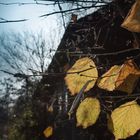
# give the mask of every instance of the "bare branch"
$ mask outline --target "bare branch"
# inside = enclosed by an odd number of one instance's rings
[[[106,6],[104,5],[93,5],[89,6],[84,6],[77,8],[70,9],[66,10],[62,11],[64,10],[60,11],[57,11],[50,13],[39,16],[40,17],[45,17],[56,14],[62,13],[66,13],[74,11],[83,10],[81,9],[86,10],[92,8],[96,8]]]
[[[7,5],[5,6],[16,5],[20,6],[27,5],[36,5],[49,6],[54,5],[54,3],[46,4],[48,3],[41,3],[37,2],[31,3],[26,3],[17,2],[13,3],[0,3],[0,5]]]
[[[12,20],[8,20],[1,17],[0,16],[0,21],[1,19],[0,23],[4,23],[15,22],[24,22],[30,19],[22,19]]]
[[[120,51],[112,52],[107,53],[103,53],[97,54],[99,53],[91,54],[84,54],[81,52],[67,52],[74,56],[80,56],[78,55],[83,56],[96,56],[94,55],[99,56],[113,56],[125,53],[133,52],[134,51],[138,51],[139,53],[140,49],[138,48],[130,48],[132,49],[128,49]]]

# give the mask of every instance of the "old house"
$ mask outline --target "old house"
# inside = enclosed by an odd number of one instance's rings
[[[131,32],[125,29],[120,26],[135,0],[114,0],[114,1],[103,6],[99,9],[93,13],[77,20],[77,22],[71,22],[68,26],[55,54],[46,74],[42,80],[41,85],[36,93],[36,98],[40,100],[39,105],[42,103],[46,103],[50,104],[53,103],[53,109],[54,113],[47,113],[47,105],[45,105],[44,110],[42,108],[40,115],[38,117],[40,124],[41,129],[38,131],[42,131],[48,125],[54,125],[56,131],[54,131],[54,136],[50,137],[50,139],[60,140],[99,140],[104,139],[109,140],[113,140],[114,136],[110,133],[107,127],[106,111],[101,113],[100,117],[95,125],[85,130],[81,128],[76,128],[76,122],[74,114],[70,120],[67,114],[71,106],[75,96],[70,96],[66,85],[65,84],[64,78],[68,69],[72,66],[77,59],[87,56],[93,59],[99,69],[99,74],[101,74],[107,70],[112,66],[116,64],[121,64],[128,58],[134,58],[135,62],[139,65],[140,50],[139,48],[140,34]],[[103,95],[102,102],[108,106],[112,108],[116,107],[121,103],[116,102],[122,97],[115,99],[106,91],[102,90],[97,87],[95,87],[88,92],[87,96],[96,96],[98,92],[98,94]],[[115,101],[115,104],[109,104],[105,102],[105,94],[107,99]],[[118,92],[114,91],[114,96],[120,95],[126,95],[122,92]],[[135,94],[136,93],[140,92],[140,84],[138,84],[135,90]],[[138,133],[134,137],[130,137],[129,139],[136,140]],[[40,138],[43,139],[43,136]],[[91,94],[94,93],[94,95]]]

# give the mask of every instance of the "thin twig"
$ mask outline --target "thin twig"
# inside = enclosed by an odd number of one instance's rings
[[[4,23],[15,22],[24,22],[30,19],[23,19],[13,20],[9,20],[1,18],[0,19],[3,21],[0,21],[0,23]]]
[[[85,10],[90,8],[94,8],[106,6],[104,5],[93,5],[91,6],[85,6],[77,8],[70,9],[66,10],[62,11],[64,10],[61,11],[57,11],[50,13],[39,16],[40,17],[46,17],[52,15],[61,13],[65,13],[79,10],[84,9]]]

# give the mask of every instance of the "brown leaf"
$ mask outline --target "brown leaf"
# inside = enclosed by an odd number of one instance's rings
[[[129,93],[132,93],[135,87],[140,75],[140,70],[134,62],[133,60],[128,60],[122,65],[116,65],[112,67],[102,76],[98,82],[98,87],[100,87],[101,88],[109,91],[118,90]]]
[[[121,27],[125,28],[130,31],[133,32],[140,32],[140,0],[137,0],[132,7],[125,19],[121,26]]]

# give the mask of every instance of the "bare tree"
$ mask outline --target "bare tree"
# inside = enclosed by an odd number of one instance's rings
[[[55,48],[55,38],[57,39],[58,38],[54,36],[53,41],[51,36],[47,41],[43,35],[43,32],[41,32],[37,34],[30,33],[28,32],[23,32],[25,33],[20,34],[22,33],[15,34],[17,33],[5,34],[3,35],[2,33],[0,36],[0,46],[1,44],[0,58],[2,65],[0,69],[0,70],[4,72],[15,73],[19,73],[27,75],[36,75],[41,73],[41,74],[45,72],[53,56]]]

